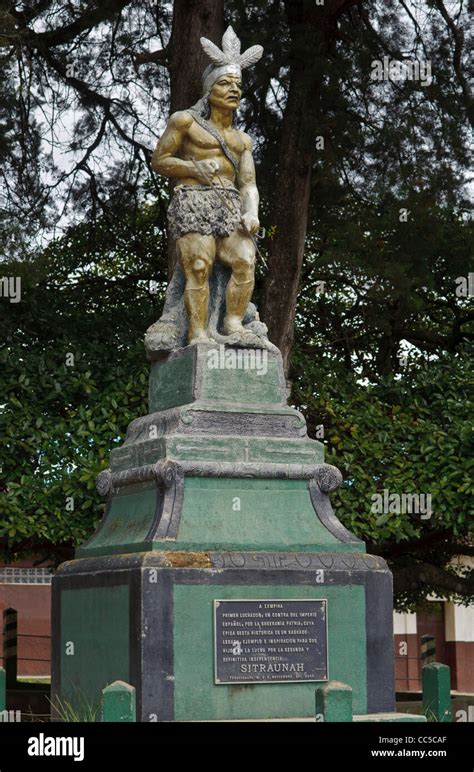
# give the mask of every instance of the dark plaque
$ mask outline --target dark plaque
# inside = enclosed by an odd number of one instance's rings
[[[327,619],[327,600],[282,600],[264,599],[260,600],[214,600],[215,663],[215,682],[219,684],[232,683],[319,681],[328,680]]]

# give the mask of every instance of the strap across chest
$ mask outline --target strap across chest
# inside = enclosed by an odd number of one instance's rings
[[[234,153],[231,151],[226,142],[218,130],[210,123],[205,119],[196,111],[192,107],[188,111],[199,126],[212,135],[214,139],[218,142],[224,154],[233,166],[237,178],[238,175],[239,162]]]

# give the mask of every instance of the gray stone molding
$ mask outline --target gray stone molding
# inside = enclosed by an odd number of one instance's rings
[[[178,461],[164,460],[156,463],[132,468],[118,472],[113,472],[109,469],[103,471],[96,477],[96,485],[98,492],[101,496],[107,496],[110,492],[115,492],[122,487],[142,482],[155,480],[160,484],[166,484],[171,474],[170,469],[180,467],[185,476],[274,479],[305,479],[310,480],[314,477],[315,484],[319,490],[326,492],[335,490],[342,483],[342,475],[335,467],[325,464],[300,464],[239,462],[191,461]]]
[[[336,516],[332,507],[328,494],[338,488],[343,480],[341,472],[334,466],[327,464],[322,464],[317,466],[314,476],[310,479],[309,486],[309,490],[312,503],[320,521],[339,541],[346,543],[363,542],[357,537],[345,528]]]
[[[382,557],[365,553],[352,552],[348,553],[340,552],[316,553],[298,552],[235,551],[225,552],[210,551],[203,554],[209,558],[209,565],[202,565],[199,570],[214,571],[224,569],[244,570],[253,569],[310,571],[315,570],[323,570],[331,572],[369,572],[376,571],[389,572],[388,565]],[[64,562],[57,571],[56,575],[70,575],[95,573],[116,570],[166,568],[173,568],[173,558],[165,551],[151,551],[117,555],[81,558]],[[196,566],[183,564],[182,568],[195,570]]]

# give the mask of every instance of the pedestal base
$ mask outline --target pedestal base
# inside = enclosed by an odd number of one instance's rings
[[[391,575],[382,559],[361,553],[211,552],[207,553],[170,552],[80,559],[63,564],[53,581],[54,624],[53,639],[53,705],[56,696],[75,705],[99,702],[102,688],[118,678],[134,685],[137,691],[137,721],[264,719],[315,716],[314,690],[322,682],[254,683],[223,684],[215,683],[213,606],[216,599],[259,599],[269,601],[307,599],[327,601],[328,677],[352,686],[354,714],[394,711],[394,691]]]

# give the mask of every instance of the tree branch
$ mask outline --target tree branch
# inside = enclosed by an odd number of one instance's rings
[[[474,596],[474,575],[464,578],[445,569],[425,562],[421,562],[394,571],[394,594],[410,593],[429,589],[433,589],[438,592],[443,591],[466,597]]]
[[[464,33],[462,28],[456,26],[453,20],[449,15],[444,4],[443,0],[434,0],[434,4],[437,8],[445,21],[453,36],[455,41],[453,56],[453,66],[462,91],[464,102],[466,108],[468,119],[474,128],[474,101],[470,91],[468,82],[462,70],[462,56],[464,44]]]
[[[112,106],[117,103],[113,100],[92,90],[87,83],[74,76],[67,76],[66,69],[52,54],[47,48],[41,51],[45,59],[50,65],[61,77],[66,83],[74,87],[82,96],[85,102],[93,103],[101,106],[112,124],[123,139],[133,146],[144,155],[147,163],[149,163],[151,156],[151,150],[133,137],[129,136],[120,125],[112,110]]]
[[[451,547],[458,547],[463,550],[472,548],[465,545],[454,545],[449,541],[452,537],[453,533],[452,528],[446,528],[441,530],[429,531],[418,538],[407,541],[389,541],[377,544],[373,543],[367,544],[367,548],[369,552],[388,558],[393,559],[400,556],[427,550],[444,542],[442,549],[446,549],[453,554],[469,554],[464,552],[453,549]]]
[[[38,33],[36,33],[28,27],[23,28],[21,35],[25,41],[34,46],[48,47],[52,47],[65,44],[72,41],[82,32],[87,31],[112,18],[130,4],[131,0],[101,0],[96,4],[91,2],[84,13],[77,19],[73,22],[61,28]]]
[[[131,56],[136,70],[136,72],[141,64],[150,63],[156,63],[165,67],[169,67],[168,54],[168,50],[166,46],[164,49],[160,49],[152,52],[134,52],[131,48],[124,49],[123,53]]]

